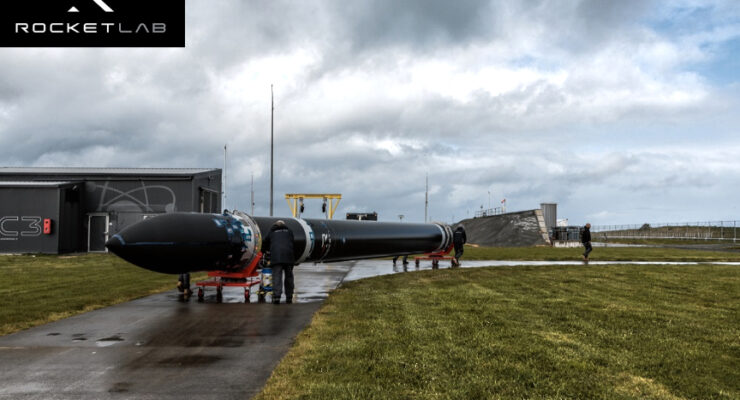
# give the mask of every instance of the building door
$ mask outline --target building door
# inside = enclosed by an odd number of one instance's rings
[[[109,218],[108,214],[88,214],[88,252],[107,252],[105,245],[108,239],[108,234]]]
[[[204,213],[220,213],[219,204],[219,193],[205,188],[200,188],[199,212]]]

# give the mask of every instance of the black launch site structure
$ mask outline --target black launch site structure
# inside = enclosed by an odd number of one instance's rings
[[[347,213],[346,215],[346,219],[349,220],[357,220],[372,221],[376,221],[378,220],[378,216],[377,212],[373,212],[371,213]]]
[[[105,243],[112,236],[126,227],[150,217],[166,213],[187,212],[219,213],[222,209],[221,189],[222,169],[118,168],[24,168],[2,167],[0,171],[0,253],[36,253],[55,254],[73,252],[106,252]]]

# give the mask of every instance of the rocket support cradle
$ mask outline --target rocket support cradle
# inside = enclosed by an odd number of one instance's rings
[[[112,237],[105,245],[109,250],[120,257],[138,266],[158,272],[173,274],[216,270],[234,272],[243,270],[262,250],[263,239],[277,220],[283,220],[293,233],[295,262],[328,262],[436,252],[448,249],[452,243],[452,230],[448,225],[437,223],[428,224],[363,221],[261,217],[253,217],[238,211],[221,214],[182,213],[166,214],[147,219],[126,228]]]

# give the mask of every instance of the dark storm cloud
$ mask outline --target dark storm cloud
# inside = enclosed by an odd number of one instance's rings
[[[570,17],[566,19],[556,19],[559,29],[569,33],[560,37],[560,45],[582,51],[591,51],[596,46],[600,46],[606,41],[616,41],[623,40],[627,29],[636,27],[638,22],[653,6],[655,2],[648,0],[624,0],[620,1],[602,0],[585,0],[578,3]]]
[[[338,22],[342,25],[341,33],[347,33],[346,37],[355,51],[360,50],[366,51],[379,47],[389,47],[403,46],[415,49],[432,49],[447,45],[458,45],[485,38],[489,35],[493,28],[490,16],[492,11],[490,2],[486,0],[466,0],[453,2],[445,0],[409,0],[405,1],[379,0],[380,1],[347,3],[343,1],[335,1],[330,8],[336,11]]]

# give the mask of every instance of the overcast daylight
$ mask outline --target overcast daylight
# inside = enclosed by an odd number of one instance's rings
[[[0,165],[16,167],[102,167],[223,168],[223,147],[228,144],[227,207],[250,211],[250,186],[254,177],[255,215],[269,214],[270,142],[270,86],[274,85],[275,215],[289,215],[284,193],[342,193],[338,213],[377,211],[381,220],[423,221],[426,174],[430,181],[429,214],[433,220],[451,222],[472,216],[479,209],[499,206],[505,197],[508,211],[535,209],[543,202],[558,202],[558,216],[576,224],[629,224],[737,219],[740,182],[740,112],[740,3],[733,1],[473,1],[305,1],[187,0],[186,48],[3,48],[0,53]],[[320,202],[307,202],[306,217],[320,216]]]

